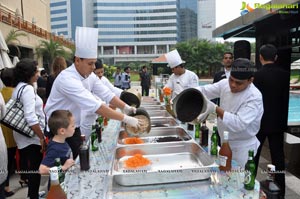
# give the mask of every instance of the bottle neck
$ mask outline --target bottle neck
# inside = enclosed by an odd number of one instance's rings
[[[54,185],[60,185],[59,180],[60,179],[52,180],[51,178],[51,186]]]

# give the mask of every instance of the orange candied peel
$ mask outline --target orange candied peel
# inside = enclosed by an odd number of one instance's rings
[[[130,138],[126,138],[124,141],[125,144],[141,144],[145,142],[141,139],[137,137],[132,137]]]
[[[171,95],[172,89],[168,87],[164,87],[163,89],[164,95]]]
[[[151,163],[149,159],[145,158],[140,154],[135,154],[133,157],[129,158],[125,161],[125,164],[127,168],[133,168],[142,167],[147,165]]]

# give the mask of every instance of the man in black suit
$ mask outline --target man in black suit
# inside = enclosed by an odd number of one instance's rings
[[[223,59],[222,61],[224,68],[218,72],[214,75],[213,83],[217,82],[223,79],[229,78],[231,69],[231,66],[233,62],[233,53],[229,52],[224,52],[223,55]],[[220,104],[220,100],[219,98],[215,98],[215,99],[210,100],[219,106]],[[217,132],[218,140],[218,145],[221,146],[221,140],[219,135]]]
[[[260,61],[262,65],[261,69],[254,74],[254,84],[261,92],[263,96],[264,113],[262,117],[260,130],[256,136],[261,143],[256,155],[255,158],[256,167],[258,166],[260,154],[263,145],[266,138],[268,139],[272,163],[276,168],[275,180],[280,187],[283,195],[285,194],[285,176],[284,172],[285,168],[284,153],[284,133],[287,129],[289,90],[289,83],[290,73],[274,63],[277,58],[277,50],[275,46],[270,44],[266,44],[261,47],[259,52]]]
[[[222,63],[223,63],[224,68],[218,72],[214,75],[213,83],[217,82],[221,80],[229,77],[230,75],[231,67],[233,60],[233,53],[229,52],[224,52],[223,57]],[[217,98],[212,100],[215,104],[219,105],[219,98]]]
[[[223,69],[215,74],[214,77],[213,83],[217,82],[221,80],[229,77],[232,63],[233,61],[233,53],[229,52],[224,52],[223,57],[223,62],[222,60],[224,68],[225,69]]]

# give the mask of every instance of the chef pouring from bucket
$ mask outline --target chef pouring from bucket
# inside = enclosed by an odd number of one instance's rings
[[[256,69],[252,63],[247,58],[239,58],[233,61],[230,77],[228,79],[224,79],[216,83],[197,87],[197,90],[203,94],[203,108],[200,114],[195,121],[200,122],[204,120],[212,113],[216,113],[217,117],[217,126],[221,139],[221,143],[223,143],[223,135],[224,131],[229,131],[229,143],[232,150],[232,159],[236,160],[240,166],[244,166],[246,164],[249,150],[254,150],[255,155],[260,143],[256,137],[256,135],[259,131],[261,119],[263,114],[263,106],[262,95],[258,89],[253,85],[253,74]],[[218,106],[209,100],[220,97],[220,106]]]
[[[52,112],[59,109],[68,110],[74,115],[76,128],[74,135],[66,140],[72,150],[74,160],[77,157],[81,143],[81,138],[80,140],[81,132],[80,127],[82,115],[84,111],[98,114],[108,118],[121,121],[129,125],[134,128],[138,128],[142,122],[139,119],[126,115],[136,111],[136,108],[128,106],[103,84],[99,78],[93,73],[97,59],[98,37],[98,29],[86,27],[76,27],[75,41],[76,49],[74,58],[74,62],[72,65],[61,72],[54,81],[53,86],[45,107],[45,112],[48,119]],[[107,104],[111,104],[120,109],[124,112],[124,114],[110,108]]]

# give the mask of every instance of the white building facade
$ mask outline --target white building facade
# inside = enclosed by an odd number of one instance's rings
[[[85,26],[99,28],[98,49],[99,58],[104,59],[104,63],[113,64],[120,62],[143,61],[149,61],[173,49],[176,43],[194,38],[206,38],[206,34],[197,32],[203,29],[199,29],[200,20],[207,15],[213,20],[215,16],[211,17],[215,8],[206,12],[198,13],[200,6],[198,5],[200,0],[126,0],[128,1],[120,0],[51,0],[50,6],[51,12],[51,27],[53,32],[73,40],[76,26]],[[210,32],[216,26],[214,21],[211,25]]]
[[[216,40],[212,36],[212,32],[216,27],[216,0],[198,0],[198,38],[201,39],[206,39],[212,41]]]

